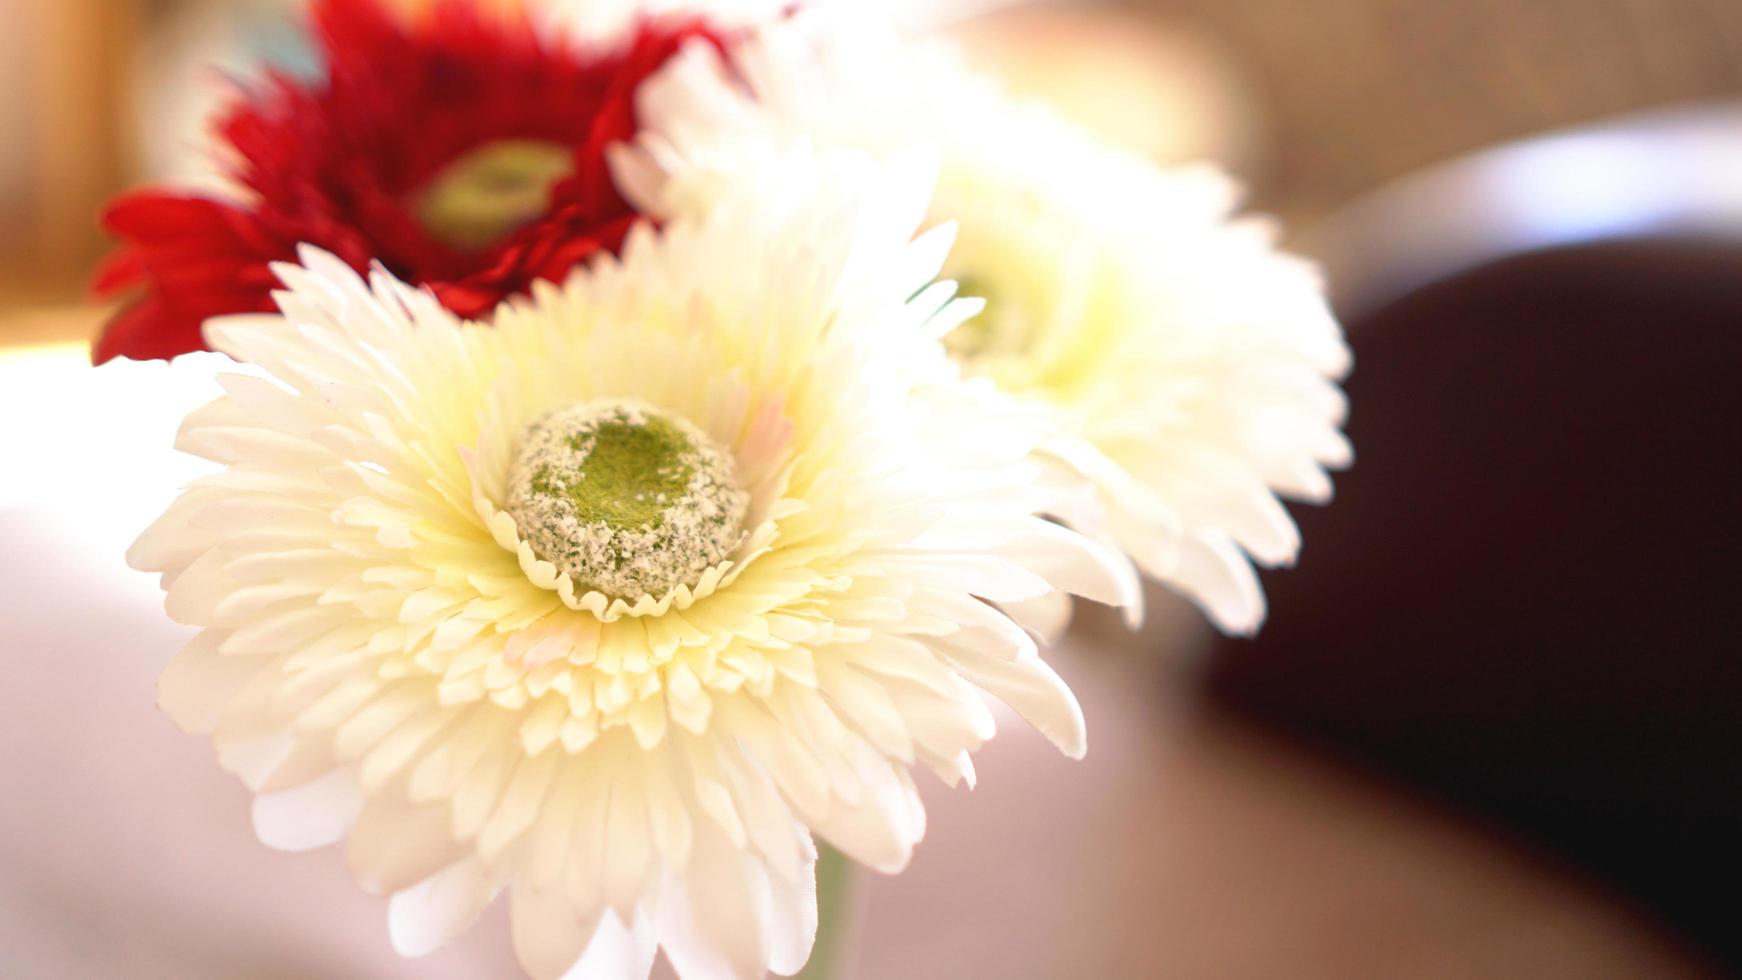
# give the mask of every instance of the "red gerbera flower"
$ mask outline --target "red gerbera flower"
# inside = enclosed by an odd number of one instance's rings
[[[543,42],[525,17],[486,16],[465,0],[444,0],[415,22],[400,21],[373,0],[315,0],[313,22],[327,63],[325,82],[312,84],[275,73],[220,119],[216,131],[236,153],[230,175],[251,194],[245,203],[147,189],[124,195],[109,206],[102,223],[123,242],[95,279],[101,295],[142,286],[144,295],[110,323],[94,349],[93,360],[164,358],[205,347],[200,324],[213,315],[270,310],[276,282],[269,263],[294,259],[298,243],[317,244],[361,270],[378,260],[403,280],[425,284],[456,314],[477,317],[541,279],[556,280],[600,250],[615,252],[637,215],[618,193],[605,165],[605,148],[635,133],[633,95],[638,85],[692,36],[707,36],[699,24],[647,24],[613,53],[584,55]]]

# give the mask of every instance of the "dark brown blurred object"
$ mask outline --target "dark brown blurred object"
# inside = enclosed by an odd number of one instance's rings
[[[1250,714],[1335,747],[1523,835],[1632,895],[1734,967],[1742,968],[1742,941],[1728,894],[1742,868],[1731,841],[1742,815],[1742,648],[1735,612],[1742,589],[1742,383],[1742,226],[1691,234],[1673,211],[1621,210],[1645,236],[1605,237],[1604,222],[1562,207],[1570,237],[1529,239],[1558,246],[1522,255],[1501,248],[1489,261],[1382,304],[1348,323],[1358,369],[1348,385],[1358,465],[1339,480],[1336,504],[1298,513],[1307,548],[1298,569],[1266,577],[1272,618],[1256,643],[1224,642],[1212,664],[1213,689]],[[1691,158],[1666,156],[1658,173],[1643,154],[1636,189],[1742,169],[1729,150],[1691,170]],[[1564,183],[1579,168],[1536,168],[1531,180]],[[1427,211],[1404,208],[1369,220],[1426,220]],[[1659,132],[1642,149],[1673,145]],[[1530,190],[1528,180],[1503,185],[1509,193]]]
[[[861,879],[865,910],[847,980],[912,980],[1110,978],[1346,980],[1353,978],[1530,978],[1534,980],[1695,980],[1713,975],[1710,967],[1614,897],[1445,811],[1225,716],[1172,682],[1145,686],[1127,647],[1068,647],[1051,654],[1091,717],[1091,753],[1083,762],[1067,762],[1020,725],[1008,726],[977,760],[983,782],[969,795],[927,785],[928,837],[903,875]],[[1181,608],[1182,618],[1157,625],[1177,650],[1199,623],[1197,614]]]
[[[1272,165],[1255,177],[1259,205],[1295,217],[1316,217],[1358,193],[1423,166],[1497,142],[1639,109],[1742,92],[1742,5],[1728,0],[1317,0],[1132,0],[1159,15],[1200,25],[1242,57],[1242,68],[1258,85],[1271,131]]]

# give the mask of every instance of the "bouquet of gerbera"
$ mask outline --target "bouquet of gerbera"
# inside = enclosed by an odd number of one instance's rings
[[[1005,95],[941,47],[818,2],[748,16],[704,3],[634,15],[609,35],[447,0],[414,17],[366,0],[314,0],[311,17],[326,63],[316,82],[272,75],[244,93],[218,124],[237,192],[226,200],[147,190],[118,200],[104,220],[122,244],[98,285],[136,294],[99,341],[96,359],[168,357],[209,346],[241,362],[219,398],[187,419],[177,445],[215,462],[129,552],[134,567],[163,573],[170,616],[201,629],[161,678],[161,705],[257,793],[253,820],[266,844],[300,850],[344,840],[363,887],[391,896],[389,932],[407,956],[436,949],[506,889],[520,964],[533,976],[644,977],[661,949],[685,980],[797,972],[816,937],[818,839],[875,870],[899,871],[925,827],[911,768],[972,782],[971,755],[994,731],[982,691],[1006,702],[1072,757],[1086,750],[1082,712],[1038,651],[1063,629],[1074,594],[1139,613],[1138,570],[1190,596],[1226,631],[1257,629],[1264,607],[1252,565],[1290,562],[1300,543],[1278,496],[1322,501],[1351,451],[1339,432],[1347,354],[1310,267],[1276,252],[1263,222],[1231,218],[1235,189],[1212,169],[1159,169]]]

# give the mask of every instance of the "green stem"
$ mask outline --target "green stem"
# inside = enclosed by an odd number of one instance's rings
[[[853,873],[853,864],[837,850],[819,840],[816,873],[818,912],[818,927],[814,947],[808,963],[794,980],[835,980],[842,971],[844,956],[844,941],[848,932],[846,907],[849,903]]]

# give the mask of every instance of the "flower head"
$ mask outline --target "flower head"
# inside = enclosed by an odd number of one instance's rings
[[[820,3],[717,48],[684,51],[645,84],[637,97],[644,129],[633,147],[614,151],[619,182],[642,208],[661,216],[707,213],[718,198],[791,146],[854,147],[882,156],[923,151],[936,154],[942,171],[931,217],[959,224],[959,241],[944,270],[966,293],[988,298],[988,312],[945,338],[963,369],[1050,416],[1054,434],[1041,455],[1055,468],[1095,489],[1095,500],[1060,516],[1114,538],[1146,572],[1193,597],[1224,630],[1251,632],[1263,618],[1263,597],[1250,561],[1271,565],[1293,561],[1299,536],[1278,496],[1321,502],[1332,494],[1326,471],[1349,463],[1351,449],[1339,431],[1345,404],[1335,381],[1348,369],[1349,355],[1311,267],[1273,249],[1273,231],[1262,221],[1233,217],[1237,194],[1229,181],[1209,167],[1160,168],[1104,144],[1042,108],[1013,102],[937,44],[906,42],[880,23]]]
[[[351,869],[366,888],[391,895],[390,932],[403,953],[424,953],[463,929],[499,890],[509,891],[516,951],[531,975],[644,976],[658,946],[684,977],[757,977],[802,966],[816,926],[812,831],[878,870],[901,869],[925,825],[909,766],[920,763],[951,783],[974,777],[969,755],[994,731],[981,689],[1002,698],[1073,756],[1084,750],[1081,711],[1030,638],[1055,616],[1059,589],[1119,604],[1134,600],[1135,576],[1118,553],[1034,515],[1049,508],[1032,455],[1039,431],[1024,409],[957,375],[936,338],[979,307],[931,281],[949,245],[947,229],[915,238],[929,183],[914,175],[887,180],[863,163],[797,169],[779,181],[782,195],[727,202],[704,222],[631,232],[624,251],[500,311],[491,326],[464,322],[382,270],[367,285],[339,258],[305,249],[302,266],[280,266],[282,314],[227,317],[207,326],[213,345],[257,371],[223,378],[226,394],[186,420],[179,445],[222,465],[183,494],[129,552],[134,566],[162,572],[171,616],[203,629],[163,674],[160,703],[187,730],[212,734],[221,762],[255,790],[254,823],[267,844],[302,849],[348,838]]]
[[[645,594],[661,594],[696,579],[707,567],[722,562],[740,540],[749,494],[736,483],[732,458],[692,424],[649,406],[628,402],[579,403],[554,409],[530,424],[519,439],[506,508],[535,551],[574,580],[610,596],[632,598]]]
[[[632,98],[636,86],[687,38],[704,34],[694,19],[646,21],[611,43],[562,47],[546,42],[523,16],[487,14],[466,0],[442,0],[411,21],[400,20],[374,0],[315,0],[312,15],[326,70],[317,82],[274,73],[246,95],[216,125],[239,196],[229,201],[146,188],[116,200],[103,223],[123,244],[96,281],[101,293],[143,288],[143,295],[111,322],[95,350],[95,359],[168,357],[204,347],[199,325],[211,315],[271,310],[272,262],[294,259],[298,243],[315,244],[360,271],[377,260],[402,280],[431,287],[445,305],[463,316],[479,316],[539,280],[560,281],[576,263],[617,248],[636,216],[618,193],[604,166],[604,147],[635,132]]]

